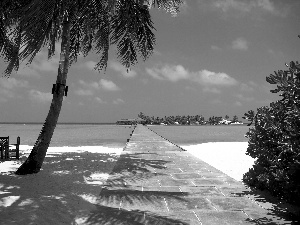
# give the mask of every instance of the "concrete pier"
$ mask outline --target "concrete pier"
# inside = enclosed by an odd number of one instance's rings
[[[192,224],[215,225],[226,224],[230,225],[241,224],[297,224],[296,219],[288,212],[267,201],[264,195],[248,188],[242,183],[235,180],[201,160],[196,158],[179,147],[158,135],[145,126],[137,125],[106,183],[102,187],[99,197],[103,212],[101,224],[118,224],[117,220],[123,222],[119,224],[156,224],[162,225],[167,224]],[[107,220],[116,223],[102,223]]]

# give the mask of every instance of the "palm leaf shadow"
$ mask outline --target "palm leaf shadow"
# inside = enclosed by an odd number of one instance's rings
[[[91,213],[89,217],[85,222],[87,224],[98,224],[121,225],[139,225],[143,224],[160,225],[173,225],[177,224],[184,225],[190,224],[188,223],[165,216],[162,216],[154,213],[138,210],[133,210],[129,211],[127,210],[110,207],[105,206],[97,205],[97,210]]]
[[[163,173],[156,172],[156,170],[162,171],[166,168],[166,164],[170,162],[170,161],[154,159],[145,159],[137,156],[141,154],[145,155],[146,154],[152,156],[158,156],[154,153],[136,153],[134,154],[127,154],[121,155],[110,174],[110,176],[106,183],[107,186],[127,186],[127,183],[134,183],[149,179],[155,176],[164,175]]]
[[[150,224],[157,225],[180,224],[184,225],[189,223],[180,220],[167,215],[168,213],[161,212],[157,210],[163,204],[163,200],[170,199],[174,199],[183,203],[188,202],[183,198],[190,193],[184,192],[176,192],[156,190],[160,188],[155,186],[153,190],[143,190],[140,184],[143,180],[147,180],[156,176],[167,175],[163,172],[157,173],[156,170],[162,171],[166,169],[166,165],[169,161],[158,159],[159,155],[155,153],[136,153],[134,154],[125,154],[120,156],[105,185],[102,186],[97,203],[96,210],[91,212],[86,222],[88,224],[110,224],[114,225],[129,224]],[[149,159],[139,157],[140,154],[147,154]],[[127,185],[128,181],[138,185]]]

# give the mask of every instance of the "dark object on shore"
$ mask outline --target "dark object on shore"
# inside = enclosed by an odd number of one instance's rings
[[[9,136],[5,137],[0,137],[0,145],[1,159],[5,159],[6,160],[12,158],[20,159],[19,158],[19,153],[20,137],[17,137],[17,143],[15,144],[9,144]],[[9,148],[12,147],[13,147],[14,145],[14,148]],[[13,153],[15,154],[10,154]]]

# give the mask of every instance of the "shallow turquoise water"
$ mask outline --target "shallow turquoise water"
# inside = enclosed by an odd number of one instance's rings
[[[244,136],[249,129],[249,126],[243,125],[232,125],[224,126],[226,125],[211,126],[205,125],[207,126],[149,126],[150,129],[154,131],[173,142],[179,145],[189,145],[202,143],[213,142],[246,142],[249,140]]]
[[[54,132],[50,145],[51,147],[64,146],[105,146],[124,147],[125,144],[132,130],[129,126],[105,125],[90,125],[81,124],[83,125],[73,124],[58,124]],[[0,124],[0,136],[10,136],[10,143],[15,143],[17,136],[20,136],[22,145],[34,145],[35,142],[42,128],[42,124]]]
[[[103,146],[124,147],[125,144],[132,130],[129,126],[109,125],[75,124],[58,124],[55,130],[50,146],[54,147],[61,146]],[[247,142],[248,140],[244,136],[249,129],[247,126],[236,126],[230,125],[232,126],[149,126],[149,128],[173,142],[180,145],[189,145],[210,142]],[[0,136],[10,136],[10,142],[15,144],[17,136],[21,136],[21,145],[34,145],[37,138],[42,127],[42,124],[0,124]]]

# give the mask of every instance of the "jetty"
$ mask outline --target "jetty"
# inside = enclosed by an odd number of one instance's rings
[[[245,186],[242,182],[237,181],[201,160],[193,156],[179,146],[152,131],[148,126],[137,125],[130,136],[124,150],[116,163],[105,184],[102,185],[99,196],[100,204],[104,206],[101,212],[103,222],[110,220],[122,221],[126,224],[157,224],[161,225],[168,224],[214,225],[225,224],[297,224],[296,217],[276,200],[268,195]]]

